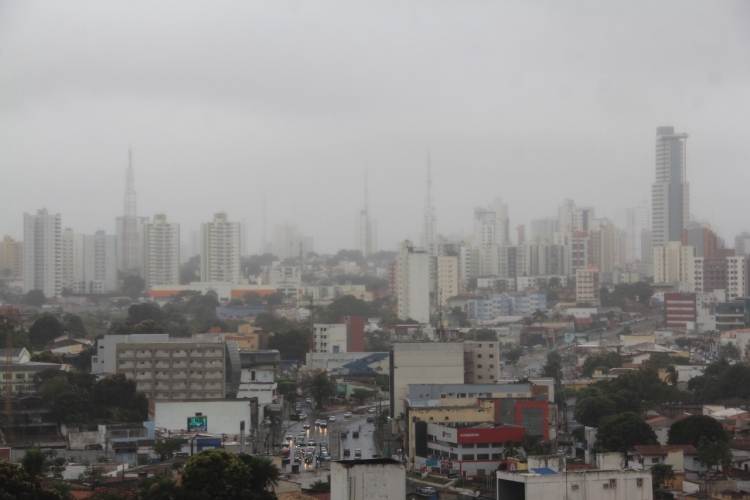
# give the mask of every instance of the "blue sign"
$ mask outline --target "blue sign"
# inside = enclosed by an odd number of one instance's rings
[[[438,460],[436,459],[430,459],[426,460],[426,466],[431,467],[437,467],[438,465]]]
[[[567,332],[565,335],[565,341],[566,343],[570,343],[574,341],[575,335],[574,337],[574,333],[570,332]]]

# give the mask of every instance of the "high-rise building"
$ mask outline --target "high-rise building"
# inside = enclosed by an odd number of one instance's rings
[[[488,207],[488,210],[495,213],[495,219],[496,229],[495,231],[497,243],[505,245],[511,244],[510,235],[510,227],[508,207],[500,198],[496,198]]]
[[[750,255],[750,232],[743,232],[735,238],[735,255],[740,256]]]
[[[431,170],[430,158],[428,154],[427,187],[427,194],[425,206],[421,240],[421,247],[426,250],[430,257],[437,257],[438,253],[437,242],[436,217],[436,213],[432,198]]]
[[[674,127],[657,127],[656,148],[656,179],[652,186],[652,246],[664,246],[671,241],[680,241],[682,230],[687,226],[689,218],[689,185],[686,178],[686,141],[688,134],[674,134]]]
[[[106,235],[104,230],[99,230],[93,235],[83,235],[83,281],[75,284],[73,290],[77,293],[89,293],[93,294],[113,292],[117,290],[116,243],[116,235]]]
[[[180,228],[178,223],[168,223],[166,214],[155,214],[152,223],[144,225],[143,230],[141,264],[141,275],[144,280],[147,289],[162,285],[179,285],[180,241]]]
[[[116,218],[117,253],[117,270],[132,274],[137,274],[140,267],[140,241],[142,224],[149,222],[147,218],[137,217],[137,206],[136,193],[134,189],[134,171],[132,163],[132,150],[128,153],[128,166],[126,174],[126,188],[124,198],[124,216]]]
[[[62,234],[62,286],[73,291],[77,283],[82,283],[84,272],[84,252],[83,235],[79,234],[75,234],[71,228],[66,228]]]
[[[356,220],[356,237],[355,248],[361,251],[365,257],[377,252],[377,222],[371,219],[369,211],[369,198],[368,177],[366,172],[365,179],[365,205],[363,210],[360,210]]]
[[[6,235],[0,243],[0,274],[3,278],[18,279],[23,277],[23,242],[16,241],[11,237]]]
[[[694,287],[695,271],[694,267],[696,254],[695,247],[689,246],[683,246],[680,241],[671,241],[666,245],[653,247],[654,255],[654,283],[684,283],[682,291],[692,292]]]
[[[62,239],[61,218],[60,214],[50,215],[46,209],[39,209],[36,215],[24,214],[24,292],[37,289],[42,291],[46,297],[55,297],[60,295],[62,290]]]
[[[226,212],[215,213],[213,222],[201,223],[201,282],[224,282],[239,284],[240,280],[240,272],[241,226],[240,222],[229,222]]]
[[[579,303],[588,303],[595,306],[599,305],[599,271],[597,265],[590,265],[576,270],[576,301]]]
[[[472,278],[476,278],[479,276],[480,268],[480,254],[479,249],[466,246],[461,246],[458,253],[459,263],[459,280],[463,281],[467,281]]]
[[[314,251],[314,244],[313,237],[308,237],[300,232],[297,224],[277,224],[274,230],[271,252],[281,259],[299,259],[300,253],[305,254]]]
[[[601,281],[607,282],[611,282],[614,270],[615,242],[615,227],[610,223],[600,225],[597,229],[590,230],[591,262],[599,267]]]
[[[644,261],[643,256],[641,251],[642,247],[642,231],[650,227],[650,216],[648,207],[644,206],[634,207],[626,209],[626,228],[627,236],[626,259],[627,263],[639,261]]]
[[[716,234],[708,227],[695,226],[682,229],[681,241],[684,246],[692,246],[696,248],[696,256],[711,259],[718,257],[718,240]]]
[[[556,231],[557,224],[557,220],[553,218],[544,218],[546,219],[534,220],[531,221],[531,241],[537,243],[548,243],[552,242]]]
[[[459,276],[458,269],[458,257],[454,255],[442,255],[437,257],[437,290],[440,307],[446,307],[448,299],[458,294],[458,280]]]
[[[495,212],[487,210],[482,207],[477,207],[474,212],[473,247],[480,248],[486,245],[501,244],[500,237],[498,233],[498,226]]]
[[[397,297],[398,309],[398,317],[403,320],[410,318],[422,323],[429,323],[429,315],[430,255],[425,251],[415,249],[411,241],[406,240],[400,245],[397,262],[398,266],[398,293]]]

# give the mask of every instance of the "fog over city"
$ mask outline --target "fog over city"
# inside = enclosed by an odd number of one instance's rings
[[[427,158],[430,154],[438,233],[471,234],[473,209],[500,197],[508,205],[511,228],[556,213],[566,197],[623,227],[626,208],[651,202],[656,127],[669,126],[689,135],[686,146],[691,215],[706,221],[731,246],[736,234],[750,228],[745,203],[750,161],[750,5],[746,2],[220,2],[54,2],[0,2],[0,157],[4,205],[0,213],[0,233],[23,239],[22,213],[44,208],[62,215],[62,225],[88,235],[98,229],[115,234],[115,217],[122,215],[128,152],[132,147],[139,216],[165,212],[186,234],[224,210],[232,221],[247,220],[249,254],[261,247],[262,199],[265,192],[269,239],[273,225],[295,221],[320,253],[354,247],[355,217],[364,204],[364,177],[368,170],[370,214],[378,223],[378,248],[392,251],[405,237],[419,239],[426,193]]]

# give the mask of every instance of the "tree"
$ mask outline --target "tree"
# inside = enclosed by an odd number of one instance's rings
[[[30,360],[36,362],[52,363],[63,364],[63,359],[61,355],[56,353],[53,354],[50,350],[44,350],[43,352],[37,353],[31,355]]]
[[[599,427],[601,420],[604,418],[615,414],[616,408],[614,401],[600,393],[587,397],[578,396],[577,399],[574,413],[574,417],[576,421],[586,426],[593,427]]]
[[[679,375],[674,365],[671,365],[666,368],[665,373],[667,373],[667,382],[674,386],[675,385],[676,385],[678,381]]]
[[[69,333],[71,337],[76,338],[84,338],[87,334],[86,328],[80,316],[68,313],[63,316],[63,321],[66,329]]]
[[[243,297],[244,303],[249,306],[258,306],[263,304],[263,298],[259,293],[255,292],[247,292]]]
[[[155,442],[153,448],[155,454],[158,455],[161,461],[173,458],[175,453],[180,451],[182,449],[183,441],[182,439],[177,439],[174,438],[170,439],[162,439]]]
[[[94,347],[90,347],[80,352],[72,361],[71,365],[76,369],[80,371],[91,371],[91,359],[96,352],[96,350]]]
[[[336,391],[336,385],[330,378],[327,372],[322,371],[309,378],[306,382],[309,391],[316,405],[316,410],[322,410],[324,400],[335,395]]]
[[[252,475],[251,486],[253,491],[261,498],[275,498],[272,492],[272,487],[278,484],[281,474],[278,468],[269,458],[260,456],[240,455],[240,459],[250,468]]]
[[[290,330],[292,331],[276,333],[268,338],[268,348],[278,350],[282,359],[287,360],[296,360],[304,363],[306,353],[310,351],[309,334],[308,330]]]
[[[370,304],[361,299],[356,298],[352,295],[343,295],[335,300],[321,312],[318,319],[323,323],[337,323],[340,317],[347,316],[362,316],[366,319],[374,315]]]
[[[518,455],[518,449],[517,444],[511,439],[507,439],[503,444],[503,458],[514,457]]]
[[[145,281],[141,277],[133,275],[129,275],[124,278],[122,288],[121,290],[123,294],[135,300],[140,296],[143,291],[145,287]]]
[[[29,330],[29,340],[33,346],[42,346],[65,334],[63,326],[54,316],[48,313],[44,313],[33,323]]]
[[[556,383],[560,383],[562,379],[562,359],[560,355],[557,351],[552,351],[547,355],[547,359],[546,364],[542,367],[541,375],[545,377],[555,378]]]
[[[532,315],[532,318],[533,322],[537,322],[541,325],[542,323],[548,319],[546,312],[539,309],[536,309]]]
[[[192,456],[185,465],[182,476],[182,486],[197,498],[228,499],[249,499],[258,498],[253,494],[252,485],[252,471],[241,458],[222,449],[215,449],[202,451]]]
[[[741,356],[741,353],[737,346],[733,344],[728,344],[721,347],[721,356],[733,360],[739,360]]]
[[[468,331],[464,336],[464,340],[489,341],[497,341],[497,333],[494,329],[488,328],[474,328]]]
[[[25,472],[31,477],[42,477],[46,474],[47,470],[45,467],[46,456],[38,449],[34,448],[27,450],[22,459],[21,464]]]
[[[190,257],[186,263],[180,265],[179,275],[180,283],[181,285],[185,285],[195,281],[199,280],[200,262],[200,255],[195,255],[197,256]]]
[[[162,312],[160,307],[156,304],[152,302],[146,302],[142,303],[134,304],[128,308],[128,321],[133,324],[136,325],[144,321],[150,320],[159,323],[162,321]]]
[[[723,440],[710,440],[705,437],[701,437],[697,449],[698,452],[696,458],[700,463],[708,468],[717,468],[721,467],[722,470],[728,470],[731,466],[733,460],[733,456],[728,442]]]
[[[41,485],[39,476],[30,476],[22,467],[8,461],[0,461],[0,499],[5,500],[63,500],[63,496],[57,491],[50,489],[44,489]]]
[[[629,449],[636,445],[658,445],[658,441],[655,433],[652,428],[635,413],[631,412],[625,412],[610,417],[603,420],[598,429],[595,449],[604,452],[618,452],[626,454]]]
[[[180,485],[179,486],[173,477],[162,475],[157,475],[142,479],[139,483],[139,489],[137,495],[138,500],[181,500],[186,499],[190,496],[186,490]]]
[[[376,330],[371,332],[365,332],[364,336],[365,344],[365,352],[388,352],[390,348],[390,334],[386,331],[380,330]]]
[[[519,346],[509,346],[511,347],[506,346],[503,351],[506,358],[511,364],[516,364],[520,358],[524,353],[524,349]]]
[[[665,483],[674,479],[675,478],[675,474],[673,470],[673,466],[665,463],[660,463],[652,465],[650,470],[652,477],[652,487],[654,491],[658,489]]]
[[[361,404],[367,399],[374,397],[374,391],[368,389],[360,388],[355,388],[352,392],[352,397],[354,398]]]
[[[20,300],[21,303],[27,305],[35,307],[40,308],[48,302],[45,296],[43,291],[38,289],[34,289],[29,291],[22,296]]]
[[[587,357],[582,366],[581,371],[582,375],[586,377],[591,377],[596,369],[605,368],[608,370],[614,368],[618,368],[622,366],[622,356],[616,352],[607,352],[605,353],[595,354],[587,356]]]
[[[287,378],[277,379],[277,393],[284,396],[285,400],[293,401],[296,400],[297,394],[297,384],[295,380]]]
[[[700,439],[704,437],[711,441],[718,440],[728,442],[728,437],[722,424],[712,417],[701,415],[691,415],[672,424],[668,432],[668,445],[692,445],[697,448],[700,443]]]

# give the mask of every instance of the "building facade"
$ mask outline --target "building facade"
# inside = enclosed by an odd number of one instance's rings
[[[680,241],[682,231],[687,225],[689,218],[689,185],[686,178],[686,165],[685,146],[688,133],[674,134],[674,126],[657,127],[655,159],[656,179],[652,186],[652,246],[664,246],[673,241]]]
[[[201,266],[200,270],[202,282],[224,282],[236,284],[240,283],[241,222],[229,222],[226,212],[215,213],[213,221],[201,224]]]
[[[398,294],[397,298],[398,308],[398,317],[403,320],[410,318],[422,323],[429,323],[430,317],[429,297],[430,269],[430,255],[425,251],[416,249],[408,239],[400,245],[398,257]]]
[[[589,303],[593,305],[599,305],[599,271],[597,266],[589,265],[584,268],[580,268],[576,270],[576,301],[579,303]]]
[[[23,277],[23,242],[14,240],[11,236],[6,235],[0,243],[0,273],[7,269],[11,271],[7,277],[11,279],[19,279]]]
[[[62,237],[61,218],[60,214],[50,215],[47,209],[39,209],[36,215],[24,213],[24,292],[37,289],[43,291],[46,297],[55,297],[60,295],[62,291]]]
[[[178,223],[168,223],[166,214],[155,214],[152,223],[144,224],[141,252],[141,275],[145,282],[146,290],[156,286],[180,285],[179,269],[180,263],[180,228]]]

